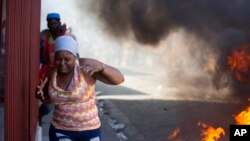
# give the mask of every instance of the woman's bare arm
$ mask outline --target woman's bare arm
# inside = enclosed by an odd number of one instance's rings
[[[97,60],[93,59],[85,58],[81,58],[80,60],[79,58],[80,65],[85,73],[90,73],[90,75],[97,80],[98,80],[104,83],[112,85],[116,85],[120,84],[124,82],[124,77],[122,73],[117,69],[113,67],[103,63]]]

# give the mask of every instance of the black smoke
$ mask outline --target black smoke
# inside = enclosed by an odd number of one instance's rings
[[[100,21],[104,24],[105,30],[115,37],[124,39],[129,38],[129,40],[132,34],[135,40],[143,45],[150,45],[153,47],[158,45],[161,41],[166,39],[170,34],[180,30],[184,31],[189,35],[205,42],[209,45],[205,47],[210,47],[217,51],[218,59],[216,72],[214,74],[213,82],[217,88],[228,86],[229,81],[236,81],[231,78],[227,78],[227,74],[232,75],[227,65],[226,58],[230,53],[233,47],[239,47],[244,44],[250,44],[250,0],[91,0],[91,12],[97,15]],[[241,93],[249,93],[248,89]],[[237,85],[233,84],[235,87],[239,88]],[[84,3],[80,2],[82,7]]]
[[[249,17],[250,9],[250,0],[188,0],[190,1],[182,0],[100,0],[93,1],[93,5],[99,5],[94,9],[99,16],[100,20],[104,22],[105,26],[112,35],[123,38],[128,36],[131,31],[136,39],[139,43],[155,45],[165,38],[171,33],[179,29],[183,29],[189,33],[194,35],[208,42],[213,41],[218,38],[227,38],[226,34],[229,32],[234,32],[236,33],[234,38],[238,38],[244,36],[244,40],[249,38],[250,16]]]

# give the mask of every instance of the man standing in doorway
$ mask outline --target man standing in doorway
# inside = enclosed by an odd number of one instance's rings
[[[60,14],[56,13],[48,13],[47,16],[46,21],[47,19],[47,29],[42,30],[40,34],[40,69],[39,76],[41,80],[43,80],[47,78],[50,78],[50,74],[53,72],[54,66],[54,42],[57,37],[64,35],[72,36],[75,40],[76,39],[71,33],[71,29],[66,27],[66,24],[61,24],[61,21]],[[40,126],[42,123],[41,121],[43,116],[47,115],[52,109],[53,107],[54,106],[50,104],[46,104],[42,103],[39,108],[39,122]]]
[[[40,36],[40,56],[41,64],[40,77],[41,79],[45,79],[46,76],[49,77],[49,75],[54,66],[54,40],[58,37],[63,35],[67,35],[72,36],[75,38],[71,33],[71,29],[70,28],[66,28],[66,24],[63,24],[62,26],[60,16],[58,13],[49,13],[47,16],[46,21],[47,19],[47,26],[48,28],[41,31]]]

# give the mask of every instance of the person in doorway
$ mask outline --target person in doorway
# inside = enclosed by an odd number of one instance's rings
[[[78,46],[76,40],[69,36],[59,36],[55,41],[55,55],[54,59],[55,69],[50,78],[47,78],[38,85],[38,90],[35,96],[42,101],[48,103],[55,103],[55,108],[53,114],[49,131],[49,135],[50,141],[68,140],[69,141],[101,141],[101,135],[100,128],[101,124],[100,120],[98,116],[98,111],[95,99],[96,98],[95,91],[95,85],[98,80],[106,84],[114,85],[118,85],[124,82],[124,77],[122,73],[117,69],[113,67],[103,63],[97,60],[88,58],[77,58]]]
[[[60,14],[56,13],[48,13],[47,16],[46,21],[47,19],[47,29],[42,30],[40,34],[40,68],[39,75],[40,79],[44,80],[47,76],[49,78],[52,71],[53,71],[54,67],[54,42],[57,37],[65,35],[70,36],[71,36],[75,39],[76,39],[74,35],[71,32],[70,28],[68,28],[67,29],[66,24],[61,24],[61,21]],[[41,126],[42,122],[42,117],[48,114],[53,108],[53,104],[47,104],[41,103],[39,109],[39,123]]]
[[[61,25],[61,19],[59,14],[57,13],[48,13],[47,16],[46,21],[47,19],[47,26],[48,28],[41,31],[40,36],[40,59],[41,65],[40,78],[43,79],[51,73],[49,72],[53,69],[54,65],[54,42],[57,37],[64,35],[71,36],[75,39],[76,39],[74,35],[71,33],[71,29],[66,27],[66,24]]]

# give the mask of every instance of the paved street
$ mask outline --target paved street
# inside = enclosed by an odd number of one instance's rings
[[[229,141],[229,124],[235,124],[233,116],[238,113],[244,108],[244,104],[240,105],[236,99],[231,98],[232,96],[228,95],[227,90],[215,91],[208,85],[204,84],[200,81],[200,84],[194,85],[192,83],[186,84],[177,83],[178,85],[173,84],[171,85],[164,83],[164,79],[160,78],[151,74],[144,73],[128,70],[123,70],[123,72],[126,76],[126,82],[120,86],[109,86],[98,83],[97,88],[100,92],[98,99],[103,100],[107,115],[112,118],[125,125],[125,128],[121,130],[127,138],[120,140],[139,141],[168,141],[167,137],[176,129],[179,128],[180,132],[173,141],[179,140],[184,141],[201,141],[204,136],[201,136],[202,127],[197,124],[202,123],[210,125],[215,128],[222,127],[225,131],[226,135],[221,137],[219,141]]]

